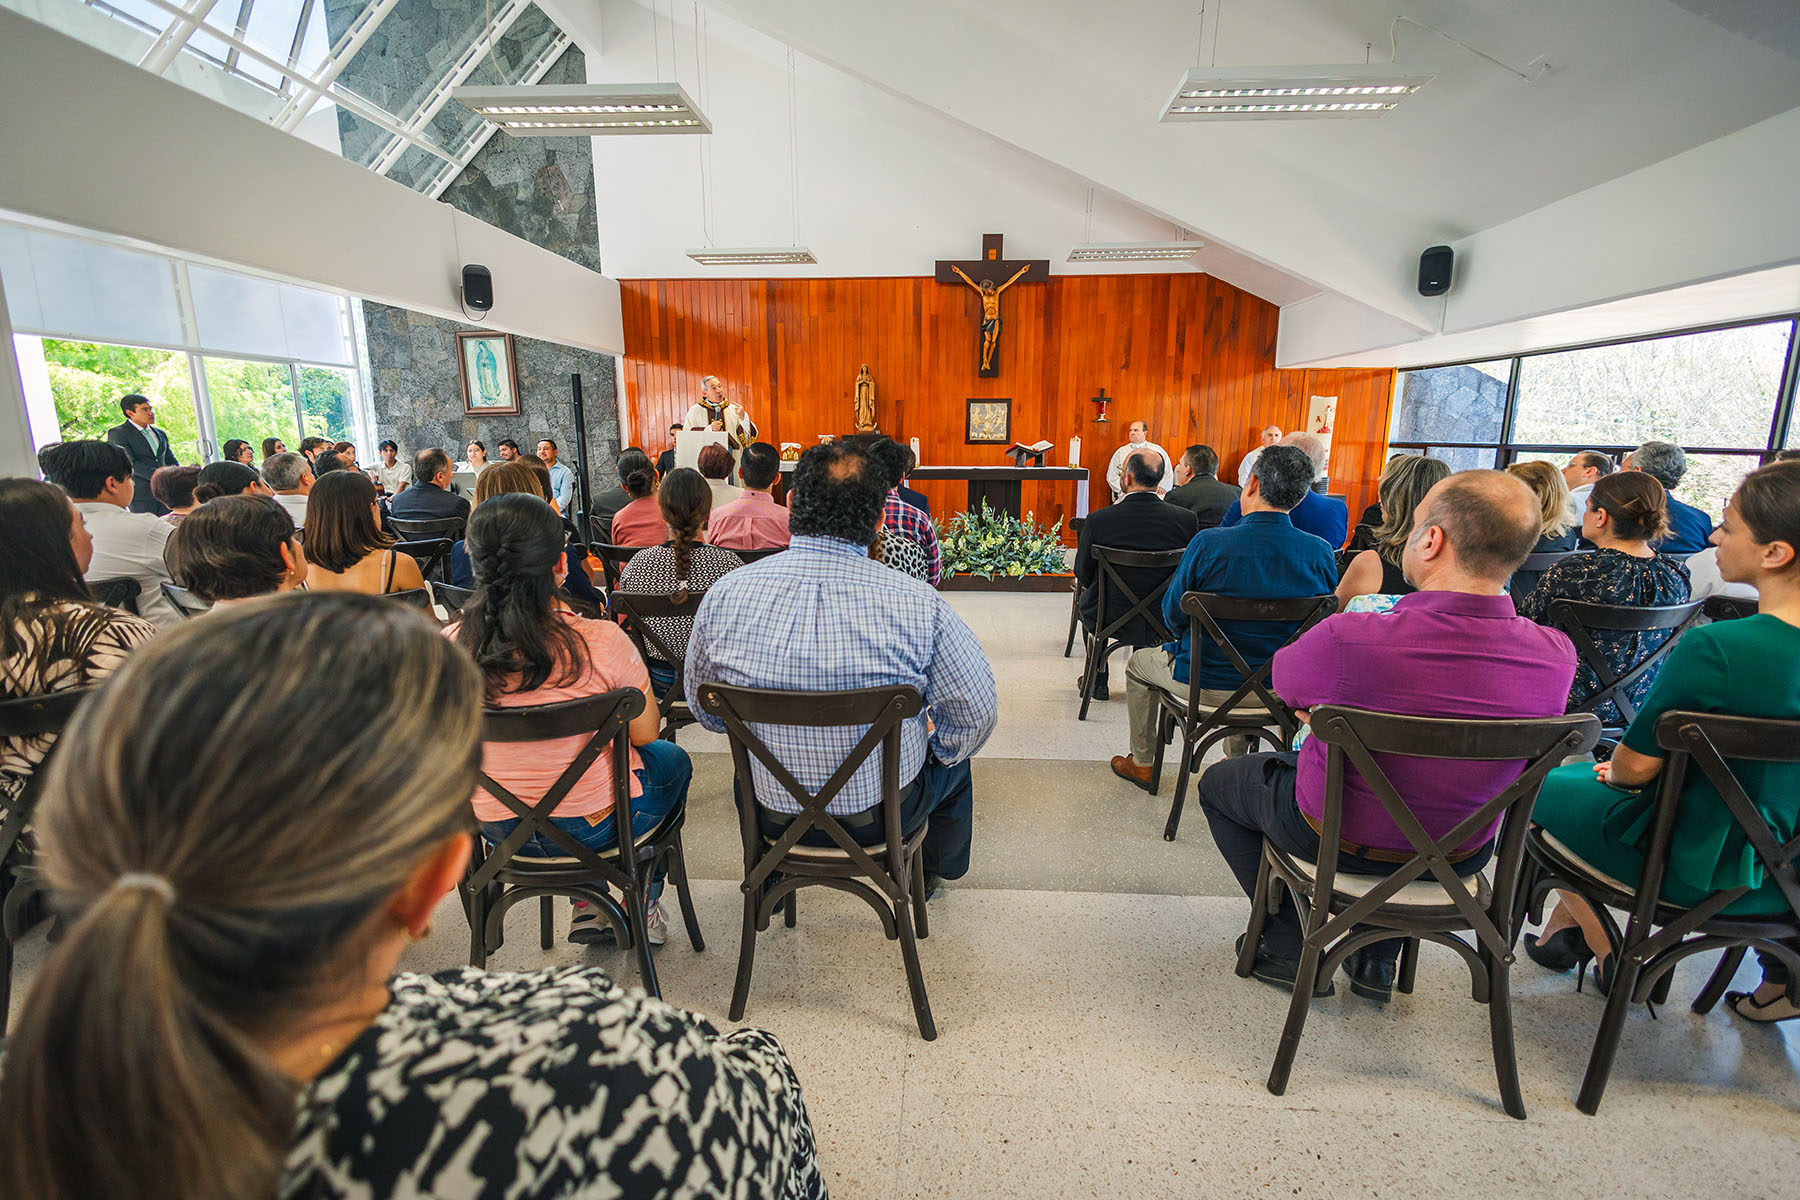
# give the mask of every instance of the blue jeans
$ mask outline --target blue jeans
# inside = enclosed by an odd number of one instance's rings
[[[636,747],[643,765],[633,773],[642,785],[642,793],[631,801],[633,837],[642,836],[685,802],[692,774],[692,764],[687,752],[673,742],[655,741]],[[592,824],[584,817],[551,817],[551,823],[569,833],[581,844],[597,851],[616,848],[614,815],[610,813],[597,824]],[[565,855],[566,851],[540,832],[527,839],[518,853],[553,857]],[[482,831],[489,844],[499,845],[520,823],[519,819],[483,823]],[[646,898],[653,903],[662,893],[665,872],[659,869],[651,882]]]
[[[668,664],[652,660],[646,663],[654,694],[660,702],[676,680],[676,670]]]

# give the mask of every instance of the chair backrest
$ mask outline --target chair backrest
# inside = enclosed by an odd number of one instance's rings
[[[593,513],[588,516],[590,534],[589,543],[590,548],[599,545],[611,544],[611,527],[613,514],[609,513],[605,514]]]
[[[210,603],[196,596],[189,590],[163,580],[160,585],[162,593],[184,620],[206,613],[212,608]]]
[[[433,608],[432,595],[431,590],[424,588],[418,588],[386,593],[384,597],[404,605],[427,611]]]
[[[543,796],[527,801],[493,780],[484,769],[478,775],[481,787],[520,818],[518,826],[485,856],[467,884],[472,891],[488,885],[534,834],[542,835],[591,872],[623,888],[637,887],[630,796],[629,722],[644,710],[644,695],[635,688],[622,688],[596,696],[536,706],[484,710],[482,741],[496,743],[540,742],[580,736],[588,739]],[[613,816],[618,835],[616,865],[550,821],[557,807],[603,752],[612,754]]]
[[[1126,629],[1136,620],[1144,621],[1153,635],[1152,641],[1171,641],[1175,636],[1162,618],[1163,599],[1186,550],[1185,546],[1164,550],[1130,550],[1098,545],[1092,548],[1097,567],[1095,585],[1098,589],[1096,596],[1095,639],[1104,650],[1107,639]],[[1124,576],[1123,571],[1133,572],[1136,587]]]
[[[1738,619],[1759,614],[1760,608],[1759,598],[1752,598],[1724,595],[1713,595],[1705,598],[1702,602],[1702,613],[1710,621],[1721,621]]]
[[[1543,572],[1561,561],[1587,551],[1554,551],[1528,554],[1519,567],[1515,569],[1509,583],[1509,592],[1515,599],[1528,594],[1535,587]]]
[[[1321,852],[1316,863],[1319,895],[1329,895],[1338,862],[1334,848],[1342,841],[1345,768],[1348,760],[1413,849],[1413,854],[1389,876],[1311,936],[1332,939],[1362,921],[1403,886],[1429,873],[1491,952],[1503,958],[1510,953],[1509,925],[1531,811],[1546,774],[1569,756],[1591,751],[1601,734],[1599,719],[1588,713],[1530,719],[1472,719],[1405,716],[1323,704],[1312,710],[1311,733],[1327,747],[1326,787],[1321,814]],[[1439,838],[1429,834],[1375,758],[1377,754],[1467,762],[1523,762],[1523,770],[1511,783],[1477,805],[1478,797],[1470,797],[1471,812]],[[1500,818],[1502,823],[1490,908],[1484,913],[1455,871],[1450,857]]]
[[[1796,923],[1800,923],[1800,876],[1795,867],[1800,855],[1800,835],[1783,844],[1733,771],[1732,762],[1800,763],[1800,720],[1780,720],[1678,710],[1664,713],[1655,724],[1658,745],[1667,752],[1653,812],[1639,889],[1639,915],[1643,923],[1652,919],[1665,874],[1676,821],[1690,772],[1696,765],[1717,791],[1734,823],[1743,831],[1758,864],[1782,892]],[[1748,892],[1746,887],[1718,891],[1684,912],[1680,926],[1688,930],[1721,912]]]
[[[448,538],[438,537],[416,540],[400,541],[390,548],[398,553],[408,554],[417,560],[423,578],[435,582],[448,579],[448,562],[453,543]]]
[[[597,542],[589,545],[589,553],[601,561],[604,579],[605,590],[610,591],[617,588],[626,565],[635,554],[649,547],[635,546],[621,546]]]
[[[1567,599],[1555,599],[1548,606],[1548,618],[1571,638],[1581,663],[1593,670],[1601,685],[1598,691],[1574,707],[1573,712],[1595,712],[1610,699],[1618,708],[1625,726],[1638,714],[1627,690],[1637,679],[1658,666],[1682,632],[1700,620],[1703,600],[1668,606],[1642,607],[1595,604]],[[1592,631],[1644,633],[1668,630],[1671,634],[1624,669],[1616,672],[1592,636]]]
[[[669,594],[635,593],[616,589],[609,594],[609,610],[622,626],[647,663],[653,656],[668,664],[675,673],[675,680],[658,701],[659,714],[665,729],[670,725],[672,711],[678,703],[685,703],[684,687],[685,647],[677,648],[652,624],[652,620],[696,616],[706,592],[684,590]]]
[[[1212,708],[1201,697],[1199,678],[1203,633],[1222,650],[1244,681],[1216,711],[1227,715],[1254,692],[1256,704],[1267,709],[1290,740],[1298,725],[1290,710],[1269,687],[1274,654],[1338,610],[1336,595],[1329,593],[1308,597],[1264,599],[1243,598],[1189,591],[1181,597],[1180,608],[1190,617],[1190,675],[1188,718],[1190,725],[1198,722],[1202,708]],[[1255,622],[1289,625],[1293,627],[1281,645],[1254,667],[1219,625],[1220,621]]]
[[[825,808],[877,749],[881,751],[881,802],[888,865],[899,872],[901,839],[899,768],[903,722],[923,711],[923,696],[909,685],[822,692],[804,692],[743,688],[707,682],[698,689],[701,708],[725,724],[733,755],[745,856],[745,891],[757,889],[808,829],[819,828],[892,898],[898,900],[901,892],[890,876]],[[751,723],[793,727],[868,727],[816,792],[809,791],[751,728]],[[751,760],[759,762],[803,811],[765,851],[758,818],[760,799]]]
[[[426,518],[404,518],[389,516],[389,524],[404,540],[413,541],[447,538],[452,542],[463,539],[466,517]]]
[[[783,552],[788,548],[785,546],[754,550],[727,548],[743,562],[748,563],[761,560]]]
[[[437,603],[443,607],[446,612],[452,615],[459,613],[464,605],[472,594],[472,589],[458,587],[447,584],[438,584],[433,587],[432,591]]]
[[[95,600],[101,604],[138,614],[137,598],[141,589],[137,580],[130,578],[115,578],[87,582],[90,592]]]
[[[98,689],[91,686],[34,696],[0,701],[0,740],[57,735],[58,740],[25,780],[19,795],[9,804],[4,825],[0,825],[0,871],[11,858],[31,818],[34,806],[63,731],[82,702]]]

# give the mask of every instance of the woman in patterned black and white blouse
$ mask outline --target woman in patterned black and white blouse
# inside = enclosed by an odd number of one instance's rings
[[[679,591],[704,592],[720,577],[744,563],[733,552],[706,544],[703,540],[713,503],[713,492],[706,478],[691,468],[677,468],[669,473],[658,492],[658,501],[672,540],[666,545],[644,549],[632,557],[621,577],[619,590],[629,593],[669,596]],[[684,656],[693,621],[691,617],[648,618],[647,622],[674,653]],[[674,681],[675,669],[652,651],[646,662],[657,696],[661,696]]]
[[[407,940],[417,939],[465,869],[480,732],[481,678],[469,657],[421,614],[377,597],[341,593],[263,598],[184,626],[140,650],[78,717],[55,761],[38,816],[50,882],[76,915],[37,977],[0,1069],[0,1195],[56,1200],[119,1195],[141,1200],[425,1196],[480,1200],[504,1197],[825,1197],[809,1121],[791,1065],[772,1036],[752,1029],[724,1035],[701,1017],[621,989],[595,969],[569,968],[509,976],[462,968],[431,977],[393,973]]]

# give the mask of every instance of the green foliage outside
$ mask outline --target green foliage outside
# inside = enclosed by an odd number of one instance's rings
[[[136,391],[152,400],[158,425],[169,435],[175,456],[184,463],[200,463],[199,430],[185,353],[45,339],[43,349],[63,439],[104,438],[106,430],[123,420],[117,401],[125,394]],[[344,371],[303,365],[298,368],[304,430],[296,430],[292,385],[287,364],[208,358],[203,361],[218,443],[240,437],[259,449],[264,438],[277,437],[294,450],[303,436],[323,436],[338,440],[351,440],[353,427],[349,376]]]
[[[1046,530],[1037,524],[1033,512],[1016,519],[1002,511],[993,510],[984,502],[979,512],[959,513],[936,527],[945,573],[968,573],[991,579],[997,576],[1017,577],[1040,574],[1066,574],[1068,569],[1061,540],[1061,520]]]

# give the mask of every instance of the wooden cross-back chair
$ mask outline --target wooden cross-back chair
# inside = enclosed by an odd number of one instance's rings
[[[1174,796],[1164,834],[1165,841],[1175,840],[1184,806],[1188,779],[1214,744],[1237,735],[1269,743],[1277,752],[1289,747],[1301,722],[1270,688],[1274,652],[1254,667],[1218,623],[1223,620],[1292,625],[1283,647],[1336,611],[1335,594],[1280,599],[1249,599],[1190,591],[1181,597],[1180,609],[1189,616],[1190,678],[1187,696],[1180,698],[1159,690],[1155,697],[1159,707],[1155,757],[1149,787],[1154,796],[1160,784],[1165,747],[1176,728],[1183,738]],[[1212,705],[1201,698],[1202,633],[1222,650],[1243,681],[1222,704]]]
[[[584,900],[608,919],[621,945],[634,944],[643,986],[649,995],[660,996],[646,925],[644,885],[664,862],[695,951],[705,949],[689,891],[680,837],[686,807],[678,807],[644,835],[633,837],[629,722],[644,710],[643,693],[628,687],[590,697],[537,706],[487,709],[483,716],[483,742],[495,743],[541,742],[586,735],[587,742],[541,798],[525,800],[480,771],[480,787],[519,817],[519,823],[499,844],[490,846],[481,832],[474,834],[474,853],[460,890],[471,929],[470,965],[484,967],[487,955],[501,944],[504,916],[514,905],[534,897],[540,900],[540,943],[546,951],[553,945],[554,896]],[[611,850],[590,849],[551,821],[557,806],[602,754],[611,754],[615,847]],[[520,853],[535,834],[546,838],[562,852],[553,858]]]
[[[725,724],[733,755],[745,867],[743,924],[730,1019],[742,1020],[749,992],[757,932],[765,930],[775,909],[785,904],[787,925],[795,924],[795,893],[805,886],[826,886],[860,897],[874,909],[889,940],[898,939],[919,1032],[926,1041],[937,1037],[914,939],[928,936],[922,846],[929,822],[908,834],[902,828],[899,765],[903,724],[923,710],[923,700],[916,688],[899,686],[824,692],[773,691],[706,683],[698,689],[702,709]],[[801,784],[751,725],[866,728],[816,792]],[[826,808],[870,757],[880,754],[882,842],[863,846]],[[774,838],[763,833],[760,810],[763,806],[753,762],[765,768],[778,786],[802,811]],[[800,838],[815,828],[830,838],[831,846],[804,845]]]
[[[161,581],[160,590],[183,620],[187,620],[210,611],[212,605],[186,589],[167,581]]]
[[[449,582],[449,559],[454,544],[447,536],[396,542],[391,548],[395,553],[409,555],[417,561],[421,575],[428,583]]]
[[[1077,719],[1086,720],[1097,675],[1112,653],[1121,647],[1136,646],[1138,642],[1117,636],[1140,619],[1147,621],[1153,637],[1147,644],[1166,642],[1175,639],[1162,617],[1163,601],[1186,548],[1151,551],[1128,550],[1096,545],[1092,551],[1098,569],[1093,586],[1099,589],[1096,595],[1095,630],[1086,637],[1087,650],[1080,690],[1081,703]],[[1157,580],[1141,597],[1120,570],[1157,571]]]
[[[1603,726],[1602,741],[1616,742],[1637,714],[1637,708],[1627,689],[1650,670],[1657,669],[1683,632],[1701,620],[1702,600],[1667,606],[1626,606],[1597,604],[1558,598],[1548,605],[1548,616],[1573,642],[1580,662],[1592,670],[1602,686],[1570,711],[1580,713],[1595,713],[1609,700],[1617,706],[1622,720]],[[1671,634],[1628,665],[1622,672],[1614,669],[1592,635],[1594,631],[1646,633],[1667,630]]]
[[[1266,841],[1237,974],[1250,976],[1266,919],[1277,903],[1276,888],[1287,887],[1301,915],[1304,937],[1293,997],[1267,1085],[1271,1094],[1284,1094],[1318,979],[1329,979],[1350,953],[1376,942],[1398,938],[1406,941],[1396,987],[1404,994],[1412,991],[1420,942],[1432,942],[1457,952],[1470,968],[1473,1000],[1489,1006],[1491,1044],[1504,1111],[1519,1120],[1525,1117],[1514,1052],[1509,986],[1515,911],[1529,815],[1545,776],[1568,756],[1592,749],[1599,735],[1599,719],[1587,714],[1527,720],[1473,720],[1400,716],[1326,704],[1312,711],[1312,735],[1327,746],[1326,790],[1322,803],[1319,857],[1316,863],[1285,853]],[[1376,759],[1375,754],[1468,762],[1524,762],[1522,773],[1438,838],[1429,834]],[[1346,874],[1338,871],[1346,768],[1352,766],[1412,848],[1412,855],[1386,876]],[[1500,820],[1498,853],[1483,871],[1470,879],[1457,874],[1453,861],[1463,847]],[[1474,946],[1457,934],[1473,932]]]
[[[681,590],[668,595],[611,591],[608,606],[647,663],[657,658],[674,672],[674,681],[657,700],[660,719],[660,738],[675,742],[678,729],[696,723],[685,699],[685,647],[679,650],[656,628],[652,621],[683,617],[691,619],[696,615],[706,592]]]

